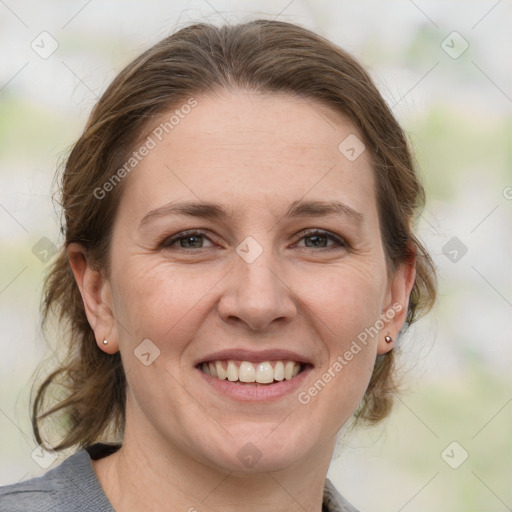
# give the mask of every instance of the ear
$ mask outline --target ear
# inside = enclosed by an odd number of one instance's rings
[[[86,315],[90,325],[94,332],[96,341],[101,350],[111,354],[117,352],[119,348],[117,332],[115,319],[113,313],[111,289],[109,282],[100,271],[93,270],[87,260],[87,253],[82,245],[75,243],[70,243],[67,248],[68,256],[73,273],[81,294],[85,309]],[[108,340],[108,344],[103,343],[104,338]]]
[[[380,331],[377,349],[379,355],[387,353],[394,347],[396,339],[406,320],[407,316],[410,294],[414,284],[416,276],[416,256],[414,248],[412,248],[409,258],[400,264],[391,277],[388,286],[384,308],[381,317],[384,323],[384,328]],[[393,339],[390,342],[386,341],[386,335]]]

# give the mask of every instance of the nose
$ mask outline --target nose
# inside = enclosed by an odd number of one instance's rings
[[[235,254],[235,268],[229,272],[225,290],[219,302],[218,309],[221,318],[227,323],[244,325],[251,330],[256,331],[270,330],[280,324],[289,323],[297,313],[294,295],[290,285],[286,280],[283,269],[275,261],[269,251],[264,251],[255,262],[248,263]]]

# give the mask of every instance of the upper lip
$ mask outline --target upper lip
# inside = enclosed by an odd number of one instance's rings
[[[238,360],[251,362],[255,363],[276,360],[288,360],[301,363],[312,364],[309,358],[294,351],[282,349],[270,349],[257,351],[238,348],[240,349],[226,349],[214,352],[203,356],[195,362],[195,366],[201,363],[206,362],[220,360]]]

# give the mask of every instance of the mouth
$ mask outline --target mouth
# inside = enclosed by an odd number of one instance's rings
[[[216,396],[221,396],[236,402],[267,403],[275,403],[282,399],[287,399],[303,387],[314,367],[312,360],[305,355],[295,351],[277,348],[255,351],[239,347],[221,350],[205,355],[193,363],[198,374],[206,385],[205,392],[213,391]]]
[[[227,359],[215,359],[217,360],[204,361],[198,364],[197,368],[214,379],[221,380],[226,380],[232,383],[241,385],[264,386],[269,386],[284,381],[288,381],[292,380],[311,366],[307,363],[291,360],[270,360],[255,362],[245,360]]]

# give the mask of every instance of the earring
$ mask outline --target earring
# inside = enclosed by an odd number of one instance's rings
[[[107,344],[108,343],[107,339],[104,339],[103,342],[103,344]]]
[[[390,343],[394,340],[388,335],[386,335],[385,338],[386,343]]]

